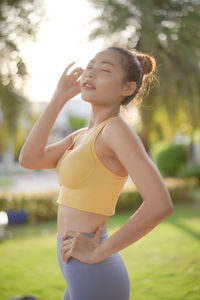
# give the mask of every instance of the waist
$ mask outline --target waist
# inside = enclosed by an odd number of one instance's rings
[[[96,231],[97,227],[105,223],[104,228],[104,229],[108,228],[106,226],[106,222],[109,216],[102,215],[94,213],[83,211],[73,208],[61,205],[58,205],[57,224],[57,233],[60,235],[65,234],[66,230],[70,230],[82,232],[86,232],[93,233]]]

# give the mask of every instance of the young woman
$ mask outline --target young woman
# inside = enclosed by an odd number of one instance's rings
[[[130,124],[120,116],[120,107],[126,105],[140,93],[144,86],[155,70],[155,59],[151,56],[117,47],[109,47],[97,53],[89,62],[85,70],[81,68],[76,68],[68,73],[74,62],[67,66],[59,81],[52,99],[32,129],[21,151],[19,160],[21,166],[31,169],[55,169],[60,188],[58,200],[57,233],[57,253],[59,265],[67,284],[63,300],[128,300],[130,295],[130,285],[128,273],[122,257],[119,251],[132,244],[141,238],[172,213],[173,205],[170,196],[163,180],[157,168],[147,154],[141,141]],[[88,126],[72,133],[57,143],[46,145],[52,127],[63,106],[73,97],[80,93],[83,100],[91,104],[92,110]],[[143,202],[139,209],[134,213],[122,227],[109,237],[106,226],[107,219],[115,213],[115,207],[120,193],[129,175],[143,198]]]

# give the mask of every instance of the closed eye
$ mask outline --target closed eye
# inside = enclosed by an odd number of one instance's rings
[[[112,73],[110,71],[103,69],[101,70],[109,73]]]
[[[111,71],[104,69],[100,69],[105,72],[111,73]],[[87,66],[86,69],[92,69],[92,67]]]

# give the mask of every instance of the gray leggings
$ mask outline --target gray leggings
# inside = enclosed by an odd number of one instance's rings
[[[130,283],[128,273],[122,257],[119,251],[114,254],[97,263],[91,264],[84,263],[72,257],[69,258],[68,263],[64,262],[61,255],[62,236],[57,234],[57,256],[59,265],[67,285],[63,299],[64,300],[129,300],[130,292]],[[109,236],[106,228],[101,234],[100,243]],[[95,233],[84,232],[83,234],[87,236],[92,237]],[[71,239],[73,237],[67,237],[67,239]]]

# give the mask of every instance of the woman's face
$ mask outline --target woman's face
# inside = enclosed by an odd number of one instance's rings
[[[121,68],[119,56],[118,54],[111,50],[105,50],[96,54],[94,58],[90,60],[85,70],[80,79],[81,93],[83,100],[94,103],[104,104],[108,103],[113,104],[111,103],[116,103],[117,100],[121,101],[124,97],[121,95],[122,91],[122,80],[125,74],[122,68]]]

